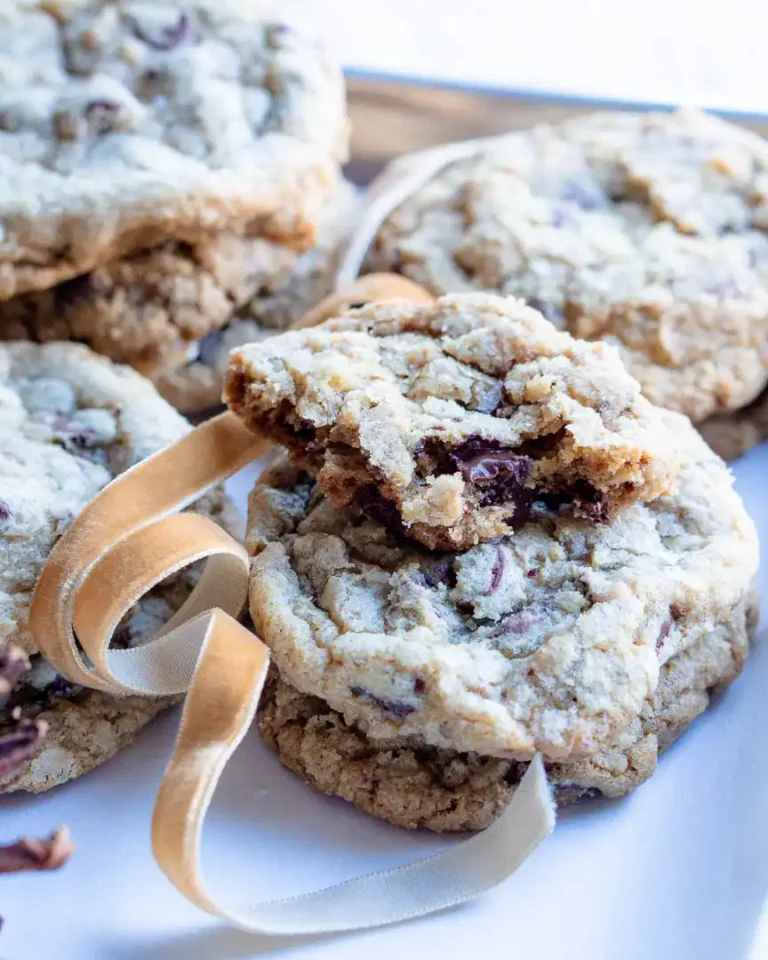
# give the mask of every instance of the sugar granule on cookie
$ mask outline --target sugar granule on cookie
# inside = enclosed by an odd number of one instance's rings
[[[645,398],[611,346],[579,341],[556,329],[537,312],[517,300],[486,295],[456,295],[425,306],[402,300],[369,305],[315,328],[291,332],[232,352],[224,399],[248,426],[286,445],[296,463],[317,474],[318,483],[336,506],[359,505],[367,515],[403,531],[431,548],[461,548],[508,533],[538,512],[569,512],[604,523],[621,507],[665,494],[675,479],[677,460],[671,436],[662,428],[659,413]]]

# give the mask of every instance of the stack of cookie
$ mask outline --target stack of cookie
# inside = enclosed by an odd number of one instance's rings
[[[327,292],[334,250],[355,206],[355,193],[339,174],[347,153],[348,129],[342,72],[321,44],[303,30],[275,20],[236,0],[166,0],[151,4],[122,0],[64,0],[60,3],[10,3],[0,9],[0,170],[4,186],[0,192],[0,339],[76,340],[151,377],[181,410],[196,411],[219,404],[226,345],[252,340],[258,326],[283,326]],[[229,325],[220,344],[216,335]]]
[[[650,401],[690,416],[719,454],[731,459],[768,434],[768,144],[761,137],[716,118],[693,112],[670,114],[602,113],[479,142],[458,161],[449,153],[422,177],[416,176],[405,202],[400,191],[374,236],[362,271],[398,271],[436,294],[478,290],[520,296],[574,336],[613,342]]]
[[[757,609],[750,585],[757,567],[757,538],[726,468],[684,416],[650,405],[610,344],[572,339],[519,299],[464,293],[421,306],[401,299],[353,309],[319,327],[287,333],[233,352],[226,387],[227,402],[248,426],[286,446],[289,457],[264,474],[250,497],[247,546],[253,556],[250,613],[277,666],[260,706],[259,727],[284,764],[324,791],[401,826],[462,831],[486,826],[505,806],[533,755],[540,752],[561,802],[592,794],[620,797],[652,775],[658,756],[741,670]]]

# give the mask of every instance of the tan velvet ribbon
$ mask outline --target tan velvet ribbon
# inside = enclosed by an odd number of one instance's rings
[[[382,224],[395,209],[450,164],[477,155],[493,145],[498,137],[489,137],[440,145],[402,156],[389,163],[367,190],[365,206],[357,220],[355,229],[346,242],[344,251],[339,260],[335,278],[337,287],[341,289],[349,288],[356,282],[371,244],[377,235]]]
[[[223,769],[252,723],[269,663],[269,648],[237,621],[247,595],[249,568],[245,549],[207,517],[178,511],[267,450],[269,442],[250,433],[229,411],[204,423],[179,441],[136,465],[107,486],[83,511],[53,549],[33,596],[29,622],[39,648],[57,671],[74,682],[113,694],[171,695],[186,692],[180,730],[156,800],[152,828],[153,851],[161,868],[183,894],[203,909],[249,931],[272,934],[304,934],[376,926],[442,909],[470,898],[505,879],[554,828],[554,810],[540,758],[534,759],[507,809],[489,829],[438,854],[403,867],[358,878],[302,896],[239,907],[223,905],[207,889],[200,863],[201,835],[208,807]],[[167,576],[200,559],[207,559],[203,575],[184,605],[156,635],[135,649],[110,650],[111,638],[122,616],[151,588]],[[429,294],[402,278],[384,275],[368,277],[323,302],[304,321],[320,322],[346,303],[402,295],[429,301]]]

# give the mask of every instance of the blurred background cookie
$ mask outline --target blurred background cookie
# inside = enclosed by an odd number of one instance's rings
[[[575,336],[613,341],[650,400],[687,414],[698,422],[742,408],[753,401],[768,379],[768,146],[761,137],[716,118],[693,112],[670,113],[603,113],[481,141],[475,154],[445,165],[419,185],[384,219],[370,247],[363,270],[395,270],[439,294],[463,290],[489,290],[521,296]]]
[[[343,82],[338,66],[313,37],[232,0],[165,0],[157,4],[74,0],[42,4],[6,4],[0,12],[0,227],[0,298],[49,286],[137,250],[174,238],[193,243],[212,232],[240,230],[301,247],[312,241],[316,215],[346,154],[347,132]]]

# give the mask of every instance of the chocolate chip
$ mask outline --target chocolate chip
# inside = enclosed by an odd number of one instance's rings
[[[157,34],[147,33],[138,23],[134,23],[134,31],[139,38],[157,50],[170,50],[186,42],[191,42],[197,37],[187,12],[182,12],[176,23],[162,28]]]
[[[683,619],[684,613],[681,607],[676,603],[672,603],[669,608],[669,613],[673,620],[677,622]]]
[[[356,301],[354,302],[350,302],[347,307],[349,309],[360,309],[366,306],[369,301]]]
[[[424,566],[422,572],[429,587],[436,588],[443,584],[452,590],[457,584],[457,575],[452,560],[443,558],[429,562]]]
[[[531,460],[526,456],[521,456],[512,449],[505,447],[497,440],[471,436],[455,447],[450,448],[440,439],[428,436],[417,446],[416,454],[417,460],[421,453],[430,457],[435,463],[436,474],[460,472],[465,481],[474,485],[477,489],[480,506],[489,506],[501,503],[518,501],[525,512],[531,500],[531,492],[524,487],[531,471]]]
[[[358,686],[350,687],[350,693],[354,696],[366,701],[376,706],[383,711],[392,715],[398,718],[402,718],[416,711],[416,707],[410,704],[399,701],[394,701],[378,697],[363,687]]]
[[[529,578],[533,578],[537,576],[537,572],[539,572],[535,569],[530,569],[532,570],[527,571],[527,575]]]
[[[94,285],[91,275],[86,274],[61,283],[55,287],[55,299],[58,307],[66,307],[80,300],[88,298],[94,291]]]
[[[43,727],[34,721],[23,720],[12,731],[0,734],[0,774],[5,774],[25,764],[31,757],[35,747],[43,735]]]
[[[367,485],[359,490],[356,495],[356,503],[366,517],[399,534],[404,534],[403,525],[395,503],[383,497],[375,485]]]
[[[10,519],[11,515],[11,510],[9,505],[4,501],[0,501],[0,522],[6,522]]]
[[[414,693],[420,694],[424,692],[425,688],[425,681],[421,678],[417,677],[414,681]]]
[[[600,524],[608,522],[610,518],[608,504],[604,494],[591,485],[588,481],[581,479],[556,491],[547,491],[537,494],[537,498],[549,509],[557,513],[565,509],[572,511],[574,515]]]

